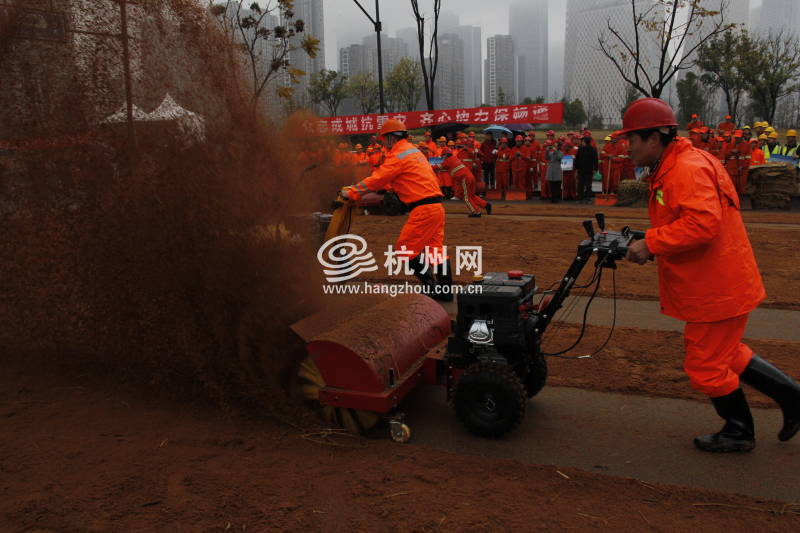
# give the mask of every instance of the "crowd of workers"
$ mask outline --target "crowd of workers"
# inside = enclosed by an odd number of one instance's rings
[[[752,129],[748,124],[738,129],[729,116],[714,129],[704,125],[694,113],[691,121],[687,126],[689,137],[693,145],[710,153],[721,162],[730,176],[738,193],[743,194],[749,167],[769,162],[777,156],[791,159],[798,166],[797,132],[793,128],[786,131],[784,145],[779,142],[779,133],[766,122],[755,122]]]
[[[636,168],[629,155],[628,141],[622,134],[606,136],[599,150],[590,130],[573,131],[558,137],[553,130],[548,130],[540,143],[535,131],[514,135],[502,134],[497,138],[487,133],[480,142],[474,132],[456,132],[434,138],[428,130],[420,140],[408,139],[431,161],[445,197],[455,196],[465,202],[472,216],[478,216],[481,210],[492,209],[478,194],[487,190],[499,190],[501,198],[508,191],[523,191],[528,199],[538,192],[541,199],[589,201],[592,196],[592,180],[600,178],[602,193],[616,193],[622,180],[636,179]],[[753,128],[747,125],[738,128],[729,116],[713,130],[704,124],[693,114],[688,127],[689,139],[694,146],[708,152],[721,162],[731,177],[738,194],[743,193],[750,166],[767,163],[777,155],[792,158],[799,169],[796,130],[786,130],[785,142],[781,145],[779,133],[766,122],[756,122]],[[341,144],[334,160],[341,164],[353,164],[368,173],[378,168],[385,161],[386,149],[381,139],[372,137],[368,146]],[[566,156],[571,156],[571,164],[561,165]]]

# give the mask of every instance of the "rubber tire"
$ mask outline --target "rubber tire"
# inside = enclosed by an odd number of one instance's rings
[[[470,366],[455,385],[452,396],[454,408],[457,416],[466,429],[476,435],[487,438],[498,438],[516,428],[523,419],[527,402],[525,389],[519,377],[510,369],[504,365],[476,363]],[[495,406],[491,411],[486,407],[485,396],[487,392],[492,394]]]
[[[527,398],[532,398],[538,394],[544,387],[546,383],[548,375],[548,369],[545,357],[542,353],[537,351],[534,356],[528,373],[523,381],[526,391]]]

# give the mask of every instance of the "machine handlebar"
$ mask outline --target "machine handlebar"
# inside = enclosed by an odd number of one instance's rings
[[[645,232],[631,229],[627,225],[618,231],[604,230],[605,217],[601,214],[597,214],[596,218],[601,227],[600,231],[593,232],[593,225],[591,220],[584,220],[583,227],[591,237],[583,241],[578,248],[579,252],[591,251],[598,254],[598,259],[607,259],[608,266],[612,266],[613,261],[625,258],[628,248],[633,241],[645,238]]]

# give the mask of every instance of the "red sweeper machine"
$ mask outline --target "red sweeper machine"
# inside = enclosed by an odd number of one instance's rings
[[[376,302],[364,298],[343,308],[319,312],[291,326],[306,343],[307,354],[298,371],[303,396],[320,404],[326,421],[362,434],[383,420],[388,422],[391,439],[403,443],[410,438],[411,431],[399,407],[402,399],[420,383],[441,385],[459,420],[472,434],[495,439],[514,429],[522,421],[528,400],[541,391],[547,380],[546,356],[562,357],[579,343],[585,329],[586,311],[580,335],[573,345],[556,353],[543,353],[541,345],[542,336],[574,288],[592,289],[586,310],[597,293],[604,269],[615,270],[617,261],[625,257],[629,244],[644,234],[625,227],[618,231],[606,231],[604,215],[596,214],[597,231],[592,220],[582,222],[588,237],[579,244],[575,255],[564,276],[551,285],[552,290],[538,290],[533,274],[518,271],[484,273],[473,281],[481,289],[461,292],[457,297],[457,312],[453,318],[439,303],[422,294],[405,295]],[[348,232],[355,203],[338,198],[324,240]],[[595,261],[590,279],[581,286],[576,282],[593,257]]]

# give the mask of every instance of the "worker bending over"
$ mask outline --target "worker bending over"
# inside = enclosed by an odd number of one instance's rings
[[[436,176],[426,157],[408,139],[408,132],[403,122],[393,119],[385,121],[379,132],[387,150],[384,162],[369,176],[343,192],[353,200],[357,200],[364,194],[391,187],[408,209],[409,215],[395,244],[395,250],[405,250],[413,273],[427,289],[427,294],[435,299],[446,301],[453,300],[451,264],[443,254],[445,213],[442,203],[443,196]],[[424,254],[427,246],[430,253],[427,258]]]

